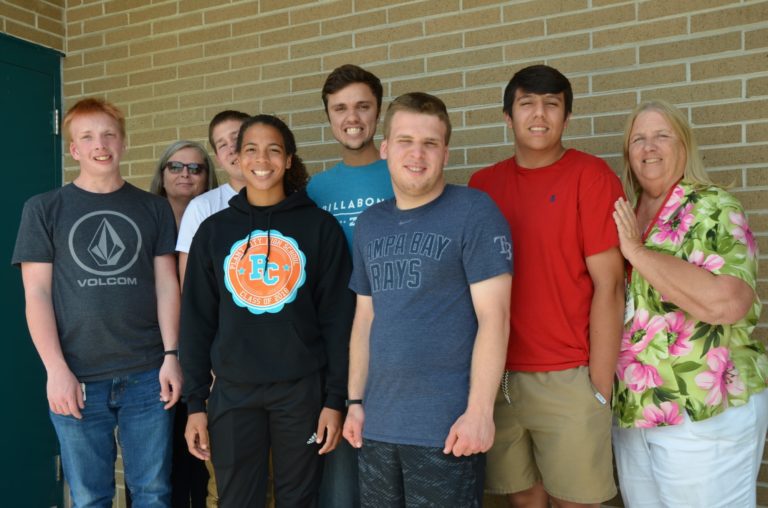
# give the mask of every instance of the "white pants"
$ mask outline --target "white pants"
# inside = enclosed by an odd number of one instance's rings
[[[613,443],[621,493],[626,507],[631,508],[689,507],[694,508],[748,508],[756,506],[756,484],[768,428],[768,388],[750,398],[746,405],[728,409],[722,414],[700,422],[692,422],[684,412],[685,423],[679,425],[646,429],[624,429],[613,426]]]

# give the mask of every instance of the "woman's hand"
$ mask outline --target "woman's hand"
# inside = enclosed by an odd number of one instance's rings
[[[612,215],[617,227],[620,243],[620,249],[624,258],[630,261],[635,255],[643,250],[642,235],[635,213],[628,201],[623,198],[619,198],[615,203],[615,210]]]
[[[712,324],[733,324],[747,315],[755,297],[754,290],[744,281],[732,275],[716,275],[705,269],[668,253],[657,252],[645,248],[641,240],[641,234],[635,214],[628,202],[621,198],[616,201],[613,217],[617,226],[622,254],[656,291],[663,295],[664,300],[672,303],[688,313],[697,320]]]

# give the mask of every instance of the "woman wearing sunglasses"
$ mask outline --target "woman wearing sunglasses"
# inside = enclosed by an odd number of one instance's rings
[[[160,159],[150,187],[150,191],[161,196],[167,197],[172,207],[178,228],[183,213],[189,203],[193,198],[206,191],[217,187],[218,185],[213,163],[205,148],[197,142],[185,140],[181,140],[173,143],[165,150]]]
[[[165,149],[156,168],[150,188],[151,192],[167,198],[172,208],[176,220],[177,230],[182,216],[189,202],[195,197],[218,186],[215,170],[212,160],[203,146],[195,141],[180,140],[173,143]],[[207,490],[208,472],[204,464],[192,456],[188,451],[184,435],[187,417],[187,406],[179,402],[176,407],[173,434],[173,451],[171,481],[172,485],[172,507],[187,507],[200,508],[204,506]],[[126,492],[129,500],[130,493]]]

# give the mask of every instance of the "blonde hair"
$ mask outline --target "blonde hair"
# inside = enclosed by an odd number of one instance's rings
[[[385,139],[389,138],[390,130],[392,119],[397,112],[401,111],[435,116],[443,123],[446,129],[445,140],[446,146],[450,141],[452,128],[449,115],[444,102],[435,96],[421,92],[410,92],[402,95],[393,100],[390,104],[385,115],[383,125],[383,134]]]
[[[685,151],[686,161],[682,179],[698,188],[703,188],[716,185],[708,176],[690,125],[685,117],[678,108],[663,100],[656,99],[643,102],[636,106],[627,119],[624,130],[623,143],[623,167],[621,176],[627,198],[634,203],[641,189],[640,185],[631,168],[629,158],[629,145],[630,135],[634,122],[641,113],[648,111],[654,111],[662,115],[670,125],[675,135],[681,142]]]

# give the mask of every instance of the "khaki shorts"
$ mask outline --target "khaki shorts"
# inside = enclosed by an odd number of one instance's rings
[[[598,503],[612,498],[617,493],[613,477],[611,442],[611,427],[612,417],[609,405],[601,403],[595,395],[596,391],[590,381],[587,367],[578,367],[570,370],[547,372],[507,372],[496,400],[495,413],[496,435],[494,445],[488,453],[485,489],[490,494],[509,494],[527,490],[540,480],[549,495],[562,500],[580,503]],[[506,400],[504,387],[511,403]]]

